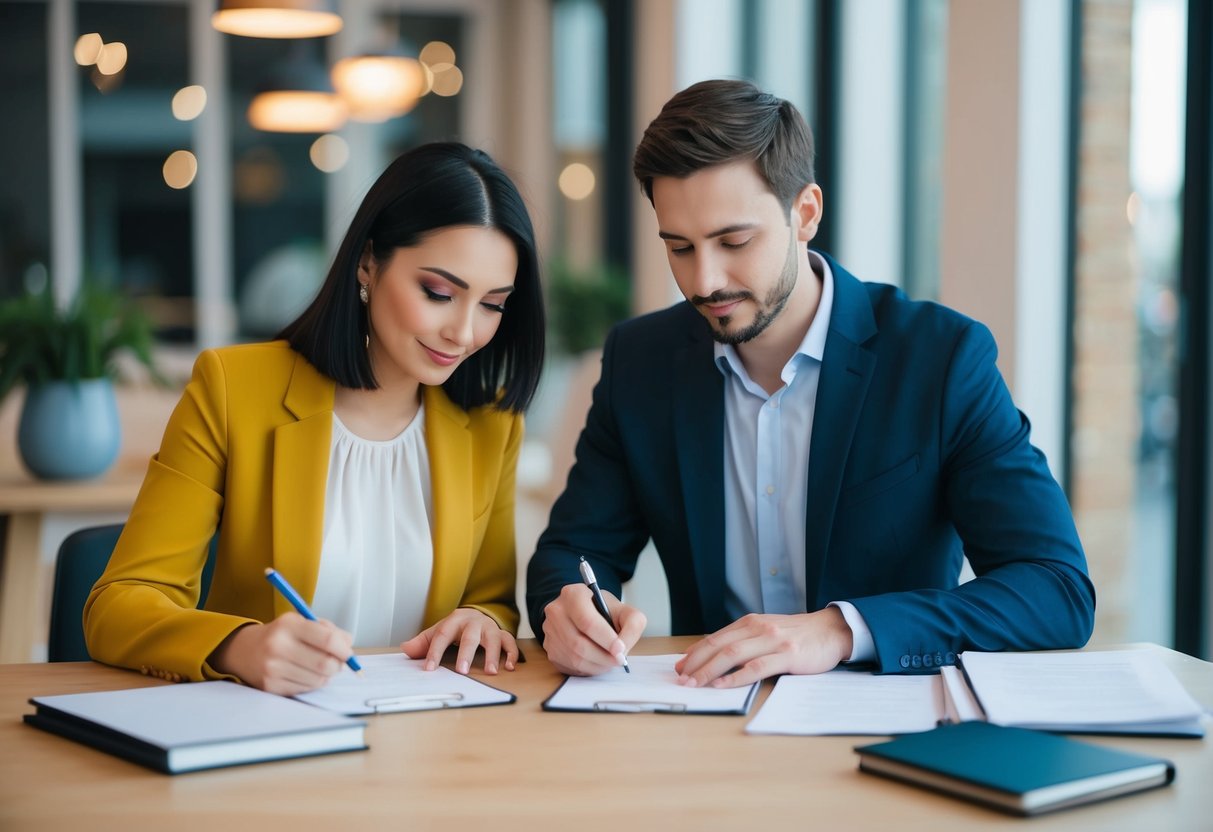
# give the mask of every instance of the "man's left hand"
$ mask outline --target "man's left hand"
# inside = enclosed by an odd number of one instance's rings
[[[675,666],[681,684],[696,687],[739,687],[778,674],[814,674],[830,670],[850,657],[852,650],[852,634],[840,610],[834,606],[816,612],[792,615],[750,614],[695,643]]]

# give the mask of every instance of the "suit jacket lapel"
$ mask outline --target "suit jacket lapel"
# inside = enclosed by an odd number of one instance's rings
[[[692,339],[675,358],[674,389],[675,438],[688,531],[705,628],[709,633],[728,623],[724,605],[725,574],[724,527],[724,476],[723,472],[724,412],[723,378],[713,360],[712,343],[703,322],[697,319]]]
[[[810,448],[806,516],[806,599],[809,611],[817,610],[831,599],[821,599],[821,587],[834,515],[840,493],[844,471],[857,424],[876,363],[875,354],[862,345],[877,333],[869,296],[862,284],[827,256],[834,280],[834,301],[821,369]]]
[[[459,604],[470,568],[473,522],[473,456],[468,414],[448,399],[440,387],[426,387],[424,395],[426,414],[426,442],[430,459],[433,518],[432,536],[434,553],[432,578],[423,625],[430,626]]]
[[[301,356],[297,355],[283,405],[298,420],[278,427],[274,432],[272,505],[273,559],[275,568],[287,578],[309,604],[313,599],[318,573],[323,531],[324,509],[330,451],[335,384],[322,375]],[[274,611],[276,616],[292,609],[280,593],[274,593]]]

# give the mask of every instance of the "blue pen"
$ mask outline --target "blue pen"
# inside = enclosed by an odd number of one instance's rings
[[[311,621],[318,620],[303,599],[281,574],[272,568],[265,568],[266,579],[286,598],[299,614]],[[352,654],[345,663],[356,673],[361,674],[363,670],[356,657]]]

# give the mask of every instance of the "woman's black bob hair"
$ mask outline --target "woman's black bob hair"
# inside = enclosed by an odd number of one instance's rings
[[[418,245],[428,233],[455,226],[472,226],[496,229],[511,239],[517,251],[518,267],[514,286],[500,325],[492,340],[462,363],[442,386],[450,399],[465,410],[485,405],[516,412],[524,411],[535,393],[544,359],[545,323],[534,232],[527,210],[515,185],[486,153],[452,141],[422,145],[399,156],[370,188],[346,233],[324,283],[308,308],[277,335],[338,384],[354,389],[377,389],[366,348],[367,315],[358,295],[357,267],[369,240],[376,260],[384,263],[397,248]]]

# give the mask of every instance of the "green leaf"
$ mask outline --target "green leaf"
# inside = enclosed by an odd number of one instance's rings
[[[127,350],[146,367],[157,382],[165,382],[153,362],[153,327],[150,319],[144,311],[113,289],[87,281],[65,310],[58,309],[49,288],[41,292],[23,295],[0,302],[0,402],[20,383],[37,384],[52,380],[75,380],[100,377],[114,373],[114,357]]]

